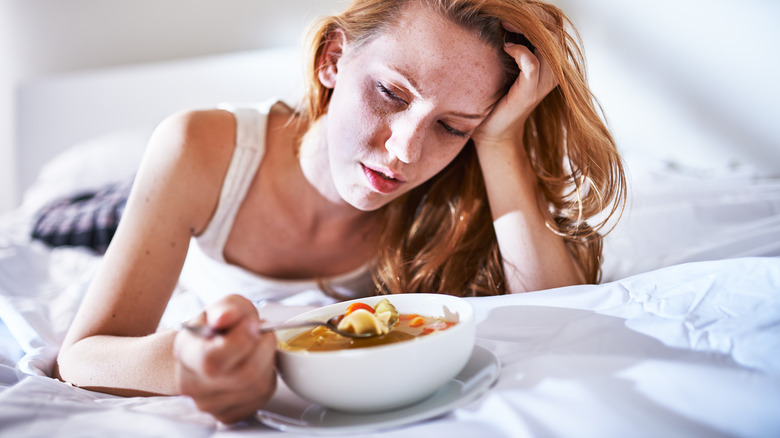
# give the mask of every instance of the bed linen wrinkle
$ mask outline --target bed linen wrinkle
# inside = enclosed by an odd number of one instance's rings
[[[577,363],[577,368],[563,373],[572,376],[587,374],[587,370],[598,370],[601,374],[606,369],[616,370],[629,367],[647,357],[684,361],[692,363],[709,364],[714,363],[739,369],[742,365],[733,360],[729,354],[716,351],[700,351],[670,346],[658,339],[630,329],[624,319],[592,312],[550,307],[544,308],[537,306],[522,306],[514,309],[496,309],[493,316],[497,326],[501,326],[501,314],[520,316],[531,314],[541,314],[540,320],[547,321],[545,325],[537,323],[535,329],[528,330],[528,326],[521,323],[515,326],[517,334],[513,337],[504,335],[498,336],[484,330],[478,332],[480,344],[499,354],[510,363],[527,363],[534,360],[542,360],[548,362],[544,369],[547,376],[553,374],[551,370],[570,368],[566,362]]]
[[[204,415],[194,416],[192,402],[182,397],[157,397],[129,399],[86,391],[55,380],[39,377],[31,377],[25,380],[24,392],[14,394],[20,402],[13,405],[10,411],[0,414],[0,432],[9,436],[43,436],[41,431],[51,431],[51,436],[66,437],[102,436],[134,437],[141,436],[167,436],[208,437],[213,436],[217,423]],[[39,399],[49,400],[45,406],[39,406]],[[140,409],[131,404],[127,405],[126,400],[134,401]],[[171,415],[189,412],[188,416]]]
[[[771,258],[754,258],[695,263],[663,269],[606,284],[569,287],[517,295],[466,299],[474,305],[478,319],[477,343],[497,354],[503,368],[498,382],[484,397],[435,420],[370,435],[403,438],[421,433],[434,438],[464,436],[458,430],[487,430],[499,436],[633,436],[768,436],[778,426],[774,406],[780,406],[780,365],[777,354],[780,350],[780,298],[775,290],[780,260]],[[92,424],[95,431],[112,433],[122,427],[138,436],[237,436],[242,435],[275,436],[281,433],[252,422],[231,431],[204,424],[195,407],[185,398],[119,398],[77,389],[48,378],[32,376],[9,382],[0,395],[0,430],[79,436],[75,424]],[[707,335],[714,346],[691,345],[685,330]],[[134,424],[149,416],[158,428],[155,434]],[[709,320],[715,322],[686,329],[685,322]],[[745,289],[752,292],[736,298],[733,292]],[[731,411],[717,418],[709,412]],[[302,435],[285,433],[286,438]],[[37,422],[32,430],[29,421]]]
[[[639,318],[626,322],[633,329],[644,333],[667,334],[661,338],[667,345],[699,351],[719,352],[730,355],[743,366],[780,376],[780,329],[778,322],[780,311],[780,290],[777,286],[777,277],[780,273],[780,258],[747,258],[739,260],[745,275],[729,276],[717,271],[683,282],[659,288],[655,288],[641,300],[647,304],[647,312],[661,318]],[[706,266],[696,263],[666,268],[671,272]],[[680,303],[666,306],[664,312],[664,303],[672,303],[676,301]],[[630,281],[635,282],[643,276],[638,276]]]
[[[527,419],[522,415],[517,415],[518,410],[505,400],[505,398],[488,395],[482,401],[479,406],[459,410],[454,414],[459,421],[472,422],[480,422],[480,430],[478,436],[501,437],[532,437],[543,436],[538,434],[534,434],[527,423]],[[492,417],[501,418],[501,421],[489,422],[483,421],[488,411]]]
[[[621,436],[644,437],[673,436],[721,436],[717,432],[706,426],[680,417],[662,405],[658,405],[636,391],[631,382],[588,371],[574,380],[574,374],[555,373],[561,358],[551,357],[532,365],[538,368],[538,372],[526,377],[529,381],[525,391],[502,392],[501,403],[507,406],[505,412],[515,412],[515,417],[521,417],[532,437],[616,437]],[[549,368],[553,369],[552,375],[536,380],[537,375],[544,375]],[[573,363],[579,365],[587,370],[587,364]],[[587,417],[591,421],[581,421]]]

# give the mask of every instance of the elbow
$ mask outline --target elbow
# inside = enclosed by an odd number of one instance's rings
[[[541,291],[558,288],[586,284],[585,276],[580,268],[575,264],[569,269],[560,269],[556,270],[542,269],[522,272],[512,266],[505,263],[504,269],[507,288],[507,292],[511,294]]]
[[[66,383],[73,383],[72,375],[69,371],[73,369],[72,362],[73,358],[69,348],[66,346],[61,347],[55,360],[52,366],[50,376]]]

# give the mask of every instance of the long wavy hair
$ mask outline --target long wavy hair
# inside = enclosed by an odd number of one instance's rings
[[[622,162],[613,139],[604,121],[601,109],[588,87],[579,37],[569,19],[555,6],[532,0],[355,0],[341,14],[323,18],[313,27],[308,40],[306,72],[307,91],[297,113],[305,123],[312,123],[327,113],[332,90],[321,85],[318,78],[318,68],[330,32],[342,28],[350,43],[359,47],[393,26],[410,3],[418,3],[478,35],[502,56],[506,75],[505,82],[507,90],[519,72],[516,62],[502,51],[505,35],[501,22],[506,22],[522,31],[548,63],[559,85],[538,105],[527,120],[523,138],[518,140],[525,148],[537,177],[539,189],[548,203],[547,225],[550,231],[561,236],[589,283],[598,283],[601,273],[602,237],[611,218],[621,213],[626,197],[626,184]],[[434,292],[465,296],[497,295],[507,292],[502,263],[482,175],[473,143],[469,141],[459,155],[441,172],[427,182],[383,207],[377,252],[372,271],[378,293]]]

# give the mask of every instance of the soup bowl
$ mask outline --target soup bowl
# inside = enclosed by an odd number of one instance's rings
[[[288,350],[282,347],[285,342],[306,329],[291,329],[276,332],[280,347],[277,353],[277,369],[284,383],[300,397],[328,408],[349,412],[375,412],[394,409],[415,403],[431,395],[460,372],[470,358],[475,342],[476,326],[473,308],[467,300],[449,295],[413,293],[370,297],[338,303],[313,310],[291,318],[288,323],[312,320],[324,321],[334,316],[343,314],[352,303],[361,302],[373,306],[382,299],[388,299],[400,314],[415,314],[434,317],[456,323],[449,328],[396,343],[362,348],[324,351]]]

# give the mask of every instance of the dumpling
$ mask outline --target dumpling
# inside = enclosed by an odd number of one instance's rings
[[[389,325],[383,320],[378,318],[375,314],[363,309],[358,309],[344,316],[338,325],[338,329],[358,334],[366,334],[383,335],[389,333]]]
[[[398,318],[398,313],[396,309],[387,299],[384,299],[378,302],[374,308],[375,312],[375,316],[382,321],[388,328],[393,326],[397,322]]]

